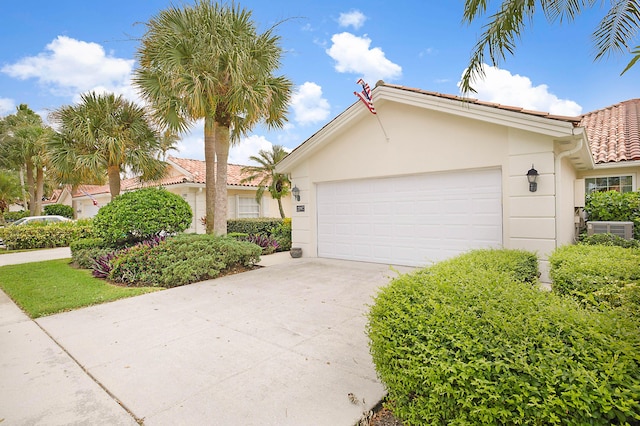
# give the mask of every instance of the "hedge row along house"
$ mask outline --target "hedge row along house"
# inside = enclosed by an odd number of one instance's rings
[[[198,160],[169,157],[167,161],[169,167],[166,177],[158,181],[142,183],[136,178],[130,178],[122,181],[122,192],[131,191],[145,187],[164,187],[169,191],[182,196],[189,204],[194,214],[193,223],[185,232],[205,233],[205,227],[201,220],[205,215],[205,162]],[[265,191],[259,203],[256,199],[256,194],[258,187],[258,181],[241,182],[247,175],[242,173],[243,165],[229,164],[227,175],[228,203],[228,219],[263,217],[280,217],[277,201],[271,198],[269,192]],[[97,186],[89,185],[82,185],[72,193],[68,190],[63,190],[61,194],[56,194],[56,202],[73,206],[77,218],[89,218],[96,215],[100,207],[108,203],[111,198],[108,185]],[[282,198],[285,214],[290,215],[291,205],[289,196]]]
[[[277,172],[289,174],[300,195],[292,207],[293,246],[302,248],[303,256],[332,258],[415,266],[427,265],[475,248],[502,247],[536,252],[540,260],[543,281],[548,281],[548,255],[557,247],[574,242],[587,191],[605,190],[636,191],[640,169],[640,99],[634,99],[577,117],[565,117],[379,82],[372,92],[374,111],[357,101],[290,153],[277,167]]]

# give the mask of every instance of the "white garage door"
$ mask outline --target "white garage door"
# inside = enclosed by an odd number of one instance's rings
[[[318,256],[323,257],[414,266],[422,266],[451,257],[474,248],[502,247],[501,170],[478,170],[384,178],[321,183],[317,185],[318,227]]]

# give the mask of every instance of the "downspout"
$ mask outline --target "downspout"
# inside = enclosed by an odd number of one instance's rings
[[[559,223],[560,211],[559,201],[561,190],[561,185],[562,181],[561,176],[561,163],[564,158],[577,152],[582,149],[584,138],[584,133],[582,129],[580,129],[581,136],[577,143],[577,145],[572,149],[561,153],[556,156],[554,167],[555,167],[555,208],[556,212],[555,223],[555,247],[558,248],[559,244],[559,237],[560,227]],[[575,127],[572,131],[572,135],[575,136]]]

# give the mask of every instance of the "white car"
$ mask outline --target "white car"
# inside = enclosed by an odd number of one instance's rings
[[[10,226],[26,225],[37,224],[47,224],[63,222],[72,221],[66,217],[55,215],[46,215],[44,216],[30,216],[19,219],[9,225]]]

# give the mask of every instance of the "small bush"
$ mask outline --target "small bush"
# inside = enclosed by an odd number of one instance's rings
[[[5,221],[9,223],[15,221],[24,217],[28,217],[30,215],[28,211],[15,211],[13,212],[6,212],[4,213],[4,217]]]
[[[551,267],[550,274],[553,283],[552,288],[556,293],[573,297],[586,307],[598,309],[621,309],[628,314],[640,319],[640,250],[615,246],[591,245],[569,245],[557,249],[549,258]]]
[[[231,219],[227,221],[227,233],[243,233],[251,235],[261,235],[270,236],[275,228],[283,222],[283,219],[279,218],[250,218],[246,219]]]
[[[279,225],[272,229],[271,234],[276,240],[278,244],[277,251],[287,251],[291,249],[292,239],[292,233],[291,218],[285,218]]]
[[[516,278],[518,269],[529,271],[530,258],[523,254],[502,253],[498,251],[481,251],[471,253],[395,279],[378,294],[369,314],[368,333],[371,340],[371,351],[378,375],[386,387],[396,415],[408,425],[437,424],[465,425],[470,424],[557,424],[582,425],[637,424],[640,419],[640,338],[636,324],[608,313],[590,312],[580,308],[574,301],[550,292],[544,292],[527,283],[532,276]],[[501,264],[501,256],[505,256],[511,266]]]
[[[115,245],[122,245],[133,244],[164,233],[171,234],[181,232],[190,226],[192,218],[192,212],[187,202],[178,195],[171,193],[164,189],[146,188],[122,194],[100,209],[93,221],[96,236],[102,238],[110,244]]]
[[[607,233],[602,234],[596,234],[589,236],[585,236],[581,239],[581,243],[589,245],[597,245],[614,246],[618,246],[628,248],[640,248],[640,240],[628,240],[613,234]]]
[[[116,258],[111,261],[112,269],[108,275],[111,280],[131,286],[150,286],[173,287],[217,277],[221,273],[237,266],[251,266],[259,261],[261,248],[252,243],[237,241],[232,238],[208,235],[184,234],[168,238],[164,241],[157,245],[141,244],[119,252]]]
[[[70,246],[72,258],[72,261],[77,267],[85,269],[92,269],[96,261],[101,257],[114,250],[108,246],[105,241],[99,238],[84,238],[71,242]]]
[[[10,226],[0,229],[0,237],[8,249],[24,249],[45,248],[62,247],[69,246],[71,242],[81,238],[91,237],[93,234],[92,226],[84,222],[59,222],[61,223],[43,224],[33,224],[14,226]]]
[[[70,219],[74,219],[74,212],[73,207],[67,205],[57,204],[52,204],[44,206],[44,215],[58,215],[66,217]]]
[[[588,220],[595,221],[628,221],[634,223],[634,239],[640,239],[640,192],[633,192],[621,193],[617,191],[610,191],[606,192],[595,192],[588,195],[586,199],[585,210],[588,215]]]

